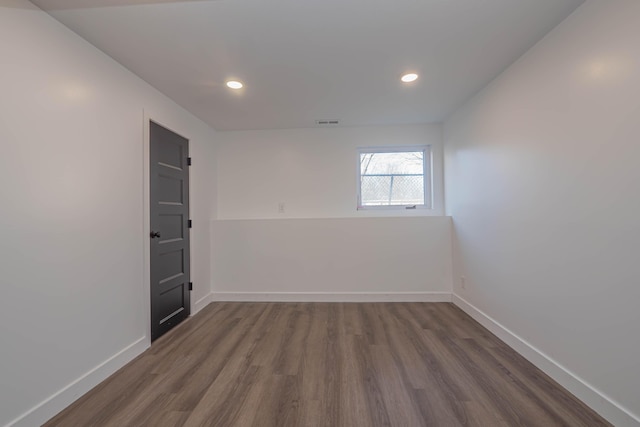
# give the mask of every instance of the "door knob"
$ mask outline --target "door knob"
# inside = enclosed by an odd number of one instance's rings
[[[156,232],[152,231],[151,230],[150,237],[153,238],[160,238],[161,236],[160,232],[154,231]]]

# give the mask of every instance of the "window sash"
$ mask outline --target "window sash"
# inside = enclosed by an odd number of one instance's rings
[[[358,163],[357,210],[387,210],[410,209],[431,209],[432,205],[432,195],[431,178],[432,162],[430,146],[405,146],[401,147],[367,147],[358,149]],[[423,156],[422,167],[422,174],[410,173],[387,174],[375,173],[362,173],[362,160],[364,154],[370,154],[403,153],[406,152],[422,152]],[[419,203],[420,199],[415,199],[416,203],[412,200],[404,203],[393,203],[393,181],[397,177],[409,177],[414,176],[422,177],[422,190],[423,203]],[[363,178],[376,177],[383,177],[385,176],[390,177],[390,188],[387,202],[378,204],[363,204]]]

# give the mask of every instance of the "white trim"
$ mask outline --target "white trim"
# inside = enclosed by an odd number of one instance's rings
[[[192,316],[196,314],[210,303],[213,301],[213,293],[210,293],[205,296],[201,298],[194,303],[194,307],[191,313],[191,317]]]
[[[143,269],[142,296],[145,318],[145,329],[147,345],[150,346],[151,342],[151,323],[150,280],[150,248],[148,236],[150,235],[150,159],[150,122],[151,118],[149,112],[143,109],[143,139],[142,143],[143,149],[143,237]]]
[[[380,153],[378,152],[388,153],[413,152],[417,151],[430,150],[431,144],[417,144],[415,145],[390,145],[368,146],[358,147],[358,152],[361,153]]]
[[[256,302],[451,302],[451,292],[357,292],[353,293],[339,292],[213,292],[211,295],[213,301]]]
[[[588,406],[617,427],[640,427],[640,417],[636,416],[610,398],[599,391],[553,359],[485,313],[458,295],[454,293],[451,301],[457,306],[521,355],[556,381]]]
[[[92,369],[26,412],[7,424],[5,427],[30,427],[43,424],[63,410],[80,397],[145,351],[148,347],[146,337],[142,337],[137,340]]]

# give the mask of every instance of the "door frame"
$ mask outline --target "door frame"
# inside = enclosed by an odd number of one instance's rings
[[[143,248],[143,278],[142,294],[144,311],[143,311],[145,330],[145,341],[147,347],[151,346],[151,288],[150,283],[151,277],[150,272],[151,266],[149,236],[151,231],[150,222],[150,120],[165,128],[190,141],[192,140],[186,135],[186,132],[181,132],[181,126],[177,123],[175,119],[148,109],[143,109],[143,142],[142,147],[143,153],[143,201],[143,220],[142,224]],[[194,307],[194,303],[193,298],[190,298],[190,312],[193,313]],[[190,269],[192,269],[192,255],[189,258]],[[189,244],[190,254],[192,253],[192,244],[190,239]],[[191,178],[189,181],[189,194],[191,195]],[[189,212],[191,212],[191,196],[189,198]]]

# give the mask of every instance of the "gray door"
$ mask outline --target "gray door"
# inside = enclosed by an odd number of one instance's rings
[[[150,238],[151,320],[151,337],[154,341],[190,315],[190,285],[189,201],[188,140],[153,122],[150,122],[150,216],[151,234]]]

